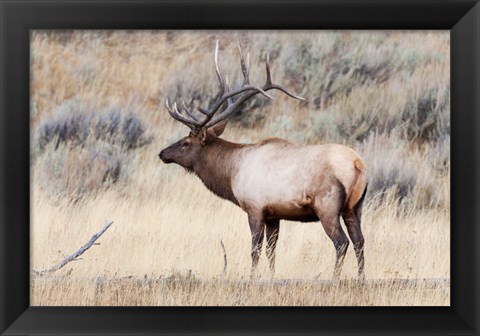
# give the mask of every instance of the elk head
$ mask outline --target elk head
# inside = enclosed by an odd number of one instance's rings
[[[210,127],[208,129],[204,127],[199,130],[198,134],[192,132],[187,136],[183,138],[161,151],[159,154],[160,159],[165,163],[175,163],[183,167],[188,171],[192,171],[195,163],[200,155],[202,155],[203,148],[208,144],[212,142],[223,133],[226,125],[226,121],[223,121],[218,124]]]
[[[255,95],[260,94],[269,99],[274,99],[266,91],[274,89],[281,91],[293,98],[301,100],[305,99],[292,94],[282,86],[272,82],[270,68],[268,52],[265,60],[267,79],[262,88],[251,84],[249,78],[249,57],[248,53],[246,63],[239,43],[240,60],[243,77],[243,82],[241,86],[235,89],[230,89],[226,78],[220,72],[218,60],[218,54],[219,44],[217,39],[215,51],[215,67],[220,89],[216,100],[210,108],[206,109],[194,104],[196,110],[189,109],[183,101],[179,111],[175,101],[172,106],[166,99],[166,107],[170,115],[176,120],[190,128],[190,134],[161,151],[159,154],[160,159],[165,163],[176,163],[190,171],[192,170],[195,163],[198,159],[205,147],[216,140],[224,131],[226,124],[226,119],[231,115],[246,101]]]

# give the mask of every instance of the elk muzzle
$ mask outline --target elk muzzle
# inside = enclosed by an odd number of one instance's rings
[[[167,163],[172,163],[173,161],[174,160],[170,157],[169,156],[166,150],[162,150],[159,154],[159,157],[164,163],[169,164]]]

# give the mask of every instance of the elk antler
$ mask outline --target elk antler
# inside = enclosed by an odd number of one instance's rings
[[[272,83],[269,59],[269,54],[267,53],[265,62],[267,78],[263,87],[258,87],[250,84],[249,77],[249,54],[247,54],[247,61],[245,61],[240,42],[238,45],[240,56],[240,60],[243,77],[243,82],[240,87],[232,90],[228,87],[228,81],[226,77],[224,78],[219,69],[218,56],[219,43],[217,39],[215,51],[215,67],[216,73],[220,86],[218,97],[215,102],[209,109],[205,109],[195,104],[195,108],[203,115],[198,116],[187,108],[184,102],[182,105],[184,114],[178,111],[176,103],[170,106],[167,98],[166,104],[167,110],[173,118],[189,127],[197,135],[202,127],[208,128],[215,125],[229,117],[244,102],[256,94],[260,94],[269,99],[275,99],[265,92],[274,89],[281,91],[293,98],[301,100],[305,99],[291,93],[281,85]],[[226,104],[226,108],[219,112],[219,109]]]

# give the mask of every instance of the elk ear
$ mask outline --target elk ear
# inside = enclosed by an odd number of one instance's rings
[[[205,127],[202,127],[199,132],[198,134],[198,138],[202,144],[203,146],[206,143],[208,135],[207,130]]]
[[[227,122],[228,121],[224,120],[219,123],[211,127],[209,130],[213,132],[214,135],[218,137],[224,132]]]

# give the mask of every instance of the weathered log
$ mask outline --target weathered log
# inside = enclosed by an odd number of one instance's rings
[[[43,275],[49,273],[55,272],[63,267],[68,263],[74,260],[78,260],[77,258],[90,248],[95,242],[113,223],[113,221],[106,221],[104,227],[98,232],[92,236],[90,240],[76,251],[68,256],[64,259],[55,265],[48,269],[39,271],[37,270],[32,270],[34,274],[39,275]]]

